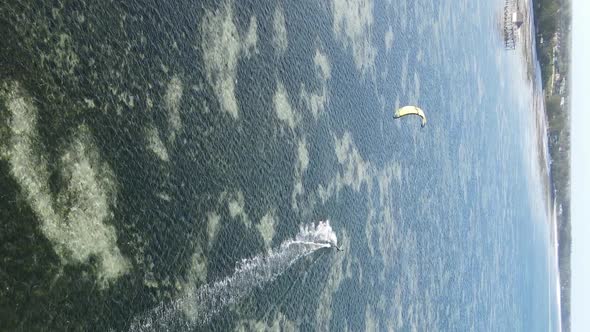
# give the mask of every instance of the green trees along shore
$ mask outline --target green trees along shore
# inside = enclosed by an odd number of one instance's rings
[[[570,139],[571,117],[569,97],[571,50],[571,0],[533,0],[535,20],[537,55],[540,63],[543,88],[545,93],[545,103],[547,116],[549,123],[549,147],[551,158],[551,175],[558,215],[558,257],[560,277],[562,330],[566,332],[570,330],[571,267],[570,263],[571,255],[572,230],[570,216],[570,180],[571,160]]]

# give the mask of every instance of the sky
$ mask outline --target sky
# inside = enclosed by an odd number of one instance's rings
[[[590,11],[590,1],[584,0],[573,0],[572,37],[572,120],[571,142],[572,146],[572,173],[571,184],[572,204],[571,208],[572,236],[572,284],[571,323],[572,331],[590,331],[590,315],[588,311],[590,307],[590,258],[590,119],[590,20],[588,15]]]

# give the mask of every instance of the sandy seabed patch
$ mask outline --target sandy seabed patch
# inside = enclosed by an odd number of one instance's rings
[[[239,118],[239,111],[235,88],[237,77],[238,60],[242,57],[248,58],[257,52],[256,47],[258,39],[257,30],[257,21],[255,17],[251,17],[248,30],[241,36],[233,20],[233,9],[231,4],[226,3],[218,9],[213,11],[207,11],[200,26],[201,38],[201,45],[207,80],[211,86],[219,102],[221,110],[227,113],[235,119]]]
[[[275,93],[273,97],[273,102],[274,106],[278,119],[286,124],[292,131],[295,127],[298,121],[296,112],[292,108],[290,103],[288,94],[284,86],[281,82],[277,82],[277,87]]]
[[[275,9],[273,16],[273,27],[274,31],[273,38],[273,45],[277,54],[282,55],[284,54],[288,46],[288,39],[286,25],[283,8],[279,4]]]
[[[314,56],[314,65],[316,76],[319,79],[320,85],[319,91],[307,91],[306,85],[302,84],[300,95],[300,97],[303,102],[311,112],[315,120],[318,120],[320,116],[324,111],[329,101],[328,88],[328,82],[331,77],[331,65],[328,57],[323,52],[316,48],[316,52]]]
[[[167,87],[166,93],[164,98],[166,107],[168,111],[169,135],[169,141],[173,142],[175,140],[177,132],[181,130],[182,124],[180,113],[180,104],[183,93],[183,87],[182,82],[178,76],[173,76]]]
[[[350,48],[352,52],[354,61],[357,68],[362,74],[370,74],[375,72],[375,61],[377,50],[372,41],[372,30],[374,21],[373,12],[373,1],[369,0],[332,0],[333,26],[333,31],[337,38],[345,48]]]
[[[10,118],[8,125],[9,139],[5,156],[10,166],[10,172],[19,185],[27,201],[40,221],[41,231],[51,242],[56,253],[64,264],[84,264],[93,256],[98,256],[98,279],[103,287],[127,272],[130,267],[127,259],[123,257],[117,245],[117,238],[115,228],[107,222],[113,217],[110,208],[115,202],[117,188],[115,178],[108,164],[102,160],[88,128],[82,125],[62,150],[57,169],[61,181],[58,193],[52,193],[49,187],[50,170],[42,150],[38,135],[37,109],[31,97],[16,83],[4,84],[0,90],[0,100],[3,100]]]
[[[169,162],[169,156],[168,151],[162,140],[161,141],[159,130],[154,126],[150,126],[146,131],[146,139],[148,143],[148,148],[161,160],[165,162]]]

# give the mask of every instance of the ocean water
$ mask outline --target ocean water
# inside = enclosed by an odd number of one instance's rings
[[[199,1],[60,2],[6,0],[0,6],[0,330],[190,331],[195,330],[343,330],[546,331],[559,329],[558,290],[551,202],[546,193],[540,140],[532,108],[539,95],[538,74],[529,82],[521,53],[504,51],[500,29],[501,1],[402,1],[334,0],[325,2]],[[419,105],[425,112],[429,123],[422,129],[418,118],[393,119],[393,110],[403,105]]]

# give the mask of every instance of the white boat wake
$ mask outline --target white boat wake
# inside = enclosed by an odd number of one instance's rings
[[[238,264],[233,274],[212,284],[207,284],[191,291],[186,295],[170,303],[164,303],[133,321],[130,331],[188,330],[206,324],[224,308],[229,305],[236,304],[246,296],[256,287],[261,287],[266,283],[274,280],[299,259],[309,255],[319,249],[337,246],[337,238],[328,220],[314,224],[313,223],[302,226],[299,232],[295,237],[284,242],[278,248],[252,258],[244,260]]]

